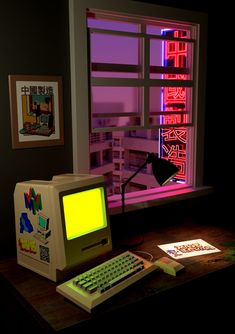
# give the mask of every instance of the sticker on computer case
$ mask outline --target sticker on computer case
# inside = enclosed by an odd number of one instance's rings
[[[22,234],[26,232],[28,233],[32,233],[34,229],[32,224],[29,218],[27,213],[26,212],[22,212],[20,218],[20,223],[19,221],[20,229],[20,233]]]
[[[39,247],[40,260],[44,261],[48,263],[50,262],[49,249],[48,247],[41,245]]]
[[[35,240],[31,239],[19,238],[18,243],[19,247],[22,252],[24,252],[32,254],[36,254],[37,252],[37,244]]]
[[[34,216],[35,214],[41,210],[42,210],[42,201],[41,194],[35,192],[34,188],[31,187],[30,186],[28,194],[26,191],[24,194],[25,208],[32,212]]]
[[[46,216],[41,213],[40,212],[37,216],[36,228],[36,232],[34,235],[35,238],[39,241],[44,244],[46,244],[48,243],[48,239],[51,234],[51,230],[49,228],[49,217]]]

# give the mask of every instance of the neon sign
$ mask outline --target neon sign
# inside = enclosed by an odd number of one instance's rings
[[[176,166],[180,168],[180,172],[173,178],[177,181],[185,181],[186,171],[186,152],[187,132],[185,127],[176,128],[163,128],[160,132],[160,136],[161,156],[173,162]],[[163,111],[173,111],[178,113],[162,116],[162,124],[180,124],[186,122],[188,115],[182,112],[186,110],[187,91],[185,87],[163,87]],[[173,41],[164,41],[164,65],[178,68],[182,68],[186,67],[187,44],[183,42]],[[164,74],[164,79],[186,80],[186,74]],[[174,37],[182,37],[186,36],[186,32],[174,30],[176,31],[164,31],[163,34],[170,34]]]

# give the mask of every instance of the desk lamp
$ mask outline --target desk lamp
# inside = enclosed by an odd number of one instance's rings
[[[143,169],[146,165],[151,163],[152,164],[152,168],[153,174],[155,178],[160,186],[165,185],[171,178],[175,176],[178,171],[179,173],[179,168],[177,167],[172,163],[170,161],[163,158],[158,158],[158,154],[152,153],[148,153],[145,162],[138,168],[134,174],[129,177],[126,181],[121,184],[121,188],[122,208],[122,213],[126,212],[125,211],[125,190],[128,183]],[[128,238],[128,242],[124,245],[131,247],[129,246],[136,246],[141,243],[142,243],[144,237],[140,236],[133,236],[132,238]]]
[[[144,163],[137,169],[135,173],[128,178],[125,182],[121,184],[121,188],[122,208],[122,213],[126,212],[125,211],[125,190],[128,183],[143,169],[146,165],[151,163],[152,164],[152,168],[153,174],[155,178],[160,186],[165,185],[172,177],[176,175],[177,172],[179,172],[179,169],[172,163],[170,161],[163,158],[159,158],[157,154],[152,153],[148,153],[147,157]]]

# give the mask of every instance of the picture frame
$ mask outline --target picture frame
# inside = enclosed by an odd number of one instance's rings
[[[10,106],[11,125],[12,145],[13,149],[39,147],[59,145],[63,145],[64,143],[63,105],[62,86],[62,76],[24,75],[8,75]]]

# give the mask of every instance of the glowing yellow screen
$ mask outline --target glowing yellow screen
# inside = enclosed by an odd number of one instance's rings
[[[97,230],[107,226],[106,211],[105,203],[104,190],[101,186],[100,188],[96,188],[75,193],[63,196],[63,202],[65,222],[67,240],[70,240]]]

